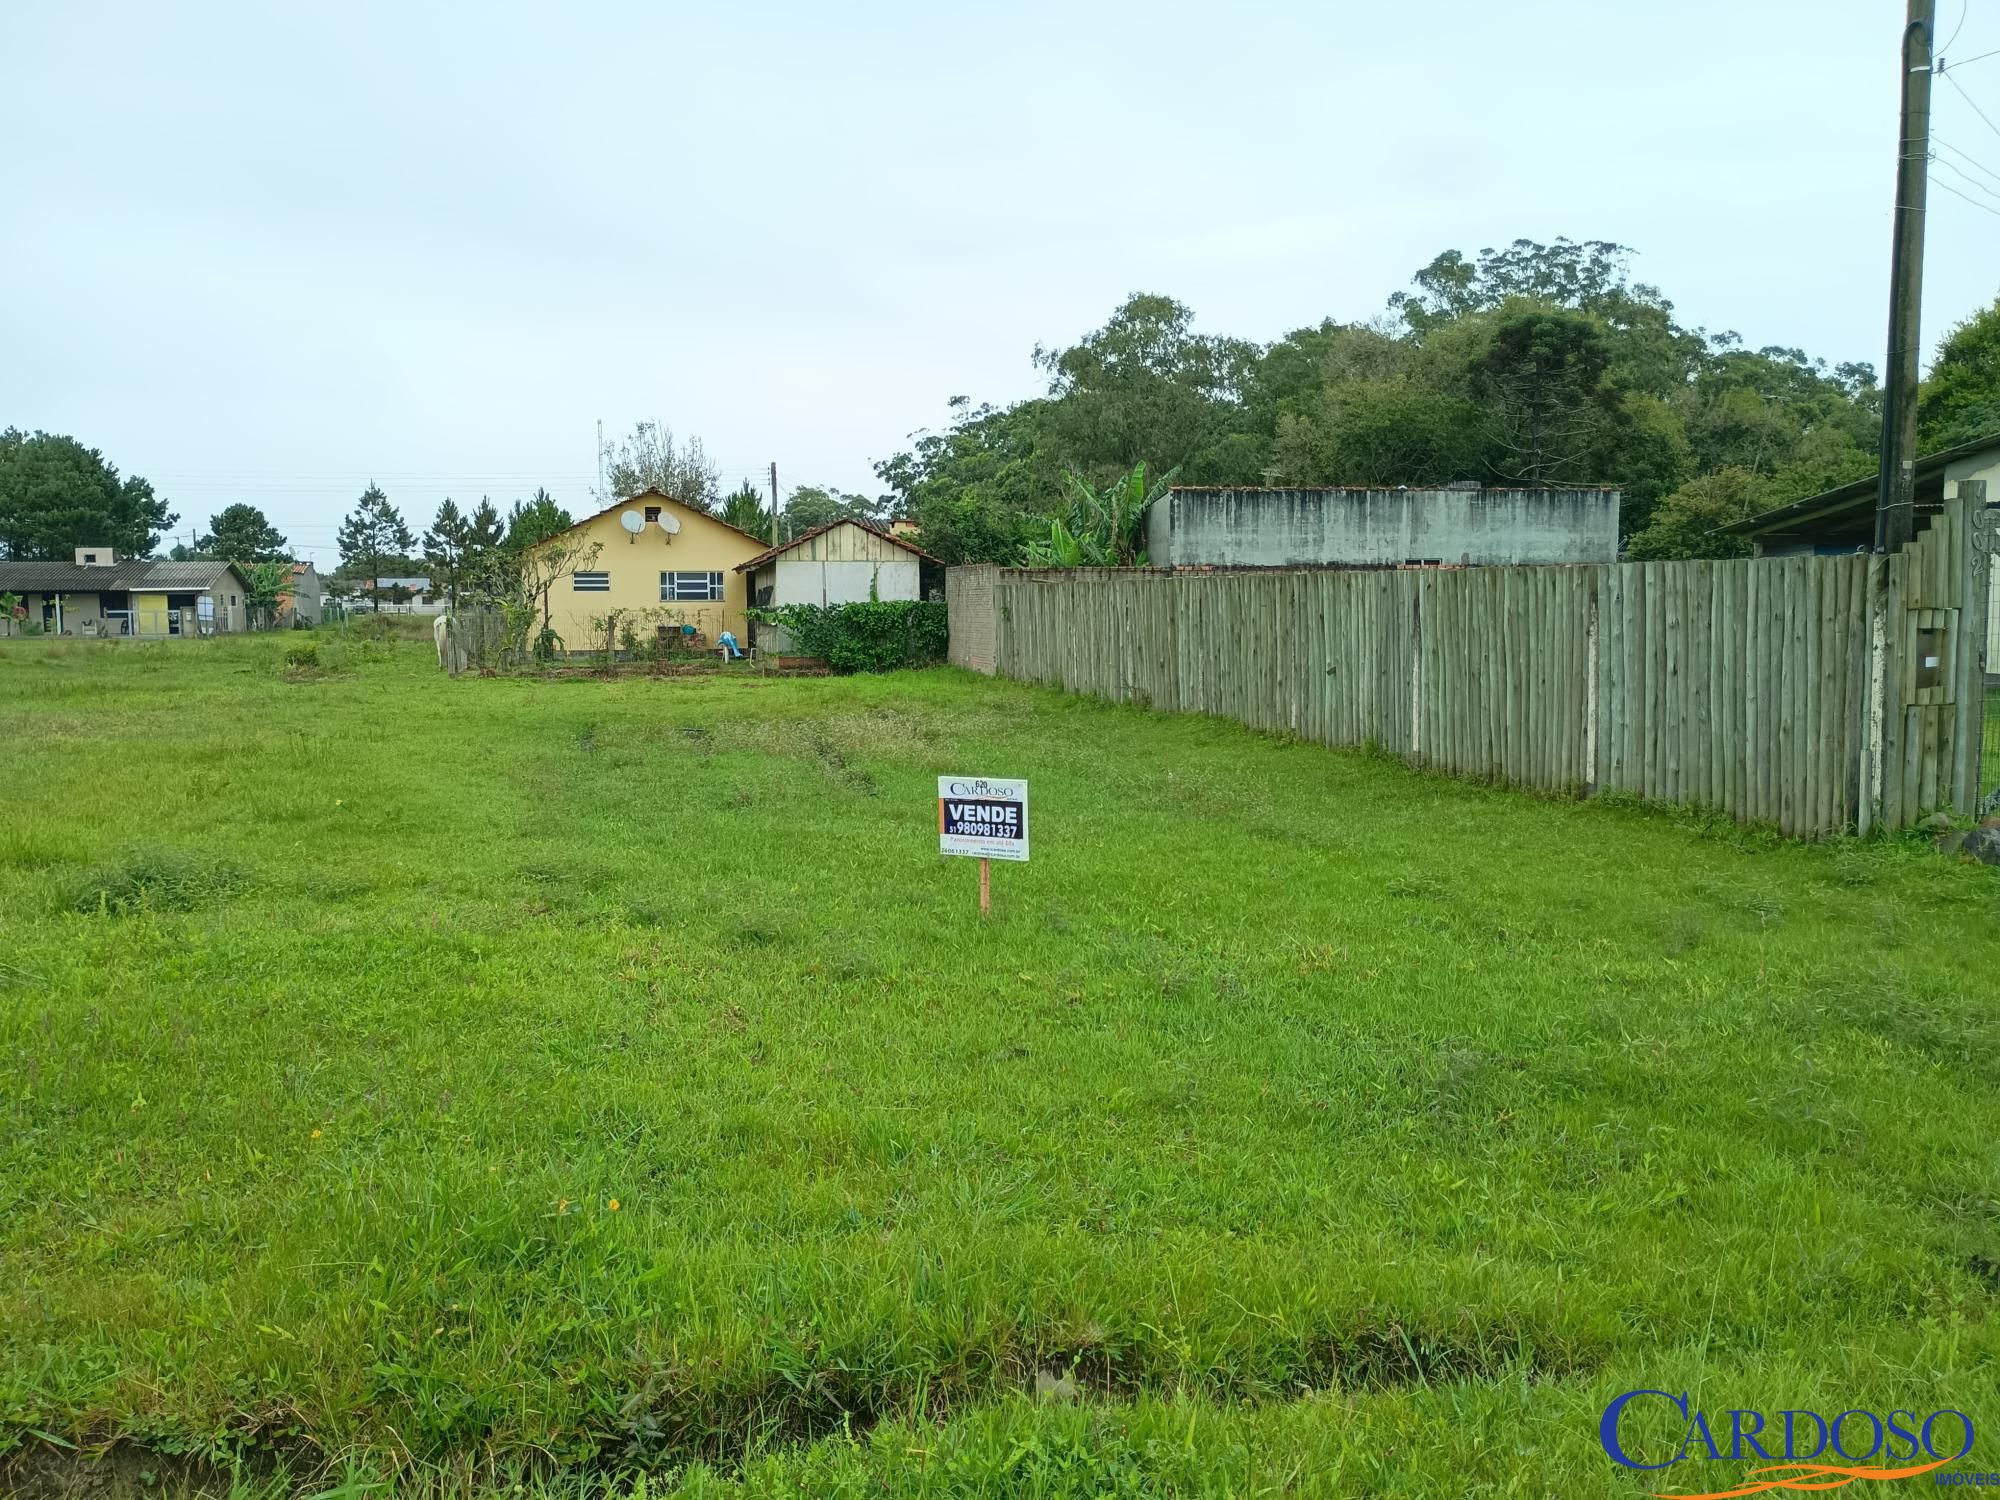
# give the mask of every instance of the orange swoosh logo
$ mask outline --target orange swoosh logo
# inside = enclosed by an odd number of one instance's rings
[[[1653,1500],[1725,1500],[1777,1490],[1798,1491],[1818,1491],[1842,1488],[1858,1479],[1889,1480],[1913,1477],[1929,1472],[1953,1460],[1940,1459],[1930,1463],[1902,1468],[1847,1467],[1806,1464],[1773,1465],[1749,1471],[1753,1475],[1783,1475],[1737,1488],[1696,1494],[1684,1493],[1667,1496],[1656,1495]]]

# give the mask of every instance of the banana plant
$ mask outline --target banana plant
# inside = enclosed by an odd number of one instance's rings
[[[1143,461],[1100,491],[1072,469],[1064,474],[1068,514],[1050,519],[1049,539],[1032,541],[1024,551],[1028,566],[1054,568],[1146,566],[1148,558],[1143,546],[1145,516],[1153,503],[1168,491],[1177,475],[1177,467],[1149,486]]]

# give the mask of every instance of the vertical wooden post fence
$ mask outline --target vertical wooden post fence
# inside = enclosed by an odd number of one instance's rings
[[[1336,746],[1374,746],[1457,775],[1578,795],[1602,791],[1704,808],[1801,837],[1906,826],[1939,807],[1970,813],[1978,798],[1979,641],[1985,598],[1964,495],[1951,501],[1901,554],[1577,566],[1174,574],[1141,570],[999,571],[992,577],[993,661],[998,674],[1174,712],[1206,713]]]

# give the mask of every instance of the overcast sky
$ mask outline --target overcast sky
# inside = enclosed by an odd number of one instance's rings
[[[729,484],[777,460],[781,481],[875,491],[871,465],[944,418],[952,394],[1005,402],[1037,390],[1031,348],[1071,342],[1137,289],[1189,302],[1204,329],[1266,340],[1324,317],[1367,319],[1437,251],[1564,235],[1626,242],[1687,321],[1839,359],[1882,361],[1901,0],[1532,0],[1367,4],[767,4],[65,4],[1,10],[0,424],[71,433],[157,484],[190,530],[236,499],[260,505],[303,552],[332,563],[336,522],[373,476],[420,530],[444,495],[508,502],[543,483],[575,511],[588,507],[596,435],[652,416],[702,437]],[[1936,132],[1958,155],[1931,198],[1925,342],[2000,291],[2000,174],[2000,104],[2000,56],[1966,70],[1938,91]],[[1947,58],[2000,49],[2000,0],[1974,0]],[[1939,0],[1941,34],[1960,29],[1961,0]]]

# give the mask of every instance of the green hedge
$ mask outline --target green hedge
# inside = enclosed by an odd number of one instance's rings
[[[793,653],[823,659],[835,672],[882,671],[937,664],[945,659],[948,641],[946,604],[926,601],[870,601],[827,606],[791,605],[750,611],[758,622],[775,625],[786,631]]]

